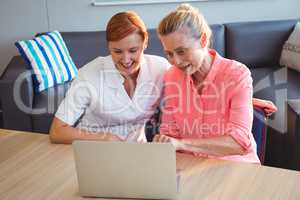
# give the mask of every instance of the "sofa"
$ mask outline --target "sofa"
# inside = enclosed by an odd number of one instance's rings
[[[217,24],[211,25],[213,33],[212,46],[221,55],[228,58],[237,60],[247,65],[252,73],[254,92],[254,97],[270,100],[274,102],[278,108],[278,112],[268,120],[268,131],[266,155],[266,164],[272,166],[297,169],[296,165],[300,168],[300,161],[296,164],[291,159],[296,157],[294,149],[291,145],[295,146],[300,144],[299,133],[299,127],[296,131],[296,120],[288,121],[287,113],[288,107],[290,116],[295,115],[300,117],[299,110],[294,111],[295,106],[289,106],[289,100],[297,100],[300,96],[300,88],[297,87],[300,83],[300,76],[299,72],[280,66],[279,61],[283,44],[287,40],[298,19],[292,19],[290,20],[266,21]],[[71,83],[66,83],[49,89],[38,94],[35,93],[32,86],[33,82],[32,78],[32,74],[25,62],[20,56],[14,56],[9,63],[4,73],[0,79],[0,87],[1,95],[0,104],[2,105],[3,123],[3,128],[44,133],[48,133],[51,122],[55,112],[69,87]],[[96,31],[94,32],[63,32],[61,33],[77,68],[80,68],[98,56],[104,56],[109,53],[106,47],[105,35],[105,31]],[[164,56],[163,50],[158,38],[154,29],[149,30],[149,43],[146,53]],[[294,132],[289,134],[288,130]],[[293,140],[297,138],[297,142]]]

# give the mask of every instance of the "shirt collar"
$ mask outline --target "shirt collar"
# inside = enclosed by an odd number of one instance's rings
[[[124,78],[120,73],[116,67],[112,59],[111,55],[105,57],[104,65],[103,69],[105,74],[105,81],[108,86],[112,88],[121,88],[119,87],[123,85],[125,79]],[[146,61],[144,56],[143,55],[140,65],[140,70],[137,79],[137,84],[142,81],[143,82],[147,81],[151,81],[151,76],[149,66],[147,66]],[[154,67],[156,66],[151,66]]]
[[[115,65],[112,59],[111,55],[110,55],[106,57],[105,58],[103,67],[102,71],[103,69],[105,76],[104,78],[107,85],[112,88],[119,88],[121,84],[122,85],[124,81],[124,77],[123,77],[115,66]]]
[[[218,72],[218,66],[220,62],[220,56],[215,50],[211,49],[209,49],[209,54],[212,55],[213,59],[212,61],[211,68],[208,73],[204,80],[203,81],[204,84],[206,81],[206,83],[213,82]],[[193,78],[192,80],[191,76],[188,76],[189,79],[192,84],[193,82]]]
[[[220,59],[220,55],[214,50],[213,49],[209,49],[209,54],[212,55],[213,59],[212,61],[211,68],[204,80],[204,82],[213,82],[218,72],[219,68]]]
[[[147,82],[152,80],[151,71],[150,67],[155,67],[157,66],[153,66],[147,65],[146,61],[144,56],[143,55],[140,66],[140,70],[137,78],[137,84],[139,84],[141,82]]]

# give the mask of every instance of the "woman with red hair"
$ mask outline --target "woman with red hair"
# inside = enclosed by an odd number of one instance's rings
[[[73,82],[64,99],[56,112],[50,131],[50,140],[54,143],[72,143],[72,141],[77,139],[92,140],[115,141],[146,141],[144,130],[144,125],[154,113],[161,95],[163,80],[163,76],[169,65],[168,61],[162,57],[150,55],[145,55],[144,51],[147,46],[148,38],[148,34],[145,25],[139,16],[131,11],[118,13],[113,16],[108,23],[106,29],[106,38],[110,55],[105,57],[98,57],[79,70],[78,76]]]

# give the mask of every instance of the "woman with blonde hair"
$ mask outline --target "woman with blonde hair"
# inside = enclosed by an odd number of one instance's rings
[[[224,58],[218,54],[215,50],[209,48],[211,35],[211,31],[206,21],[199,10],[188,4],[181,4],[177,9],[163,18],[159,25],[157,30],[167,58],[173,66],[166,73],[164,79],[165,84],[164,89],[164,105],[162,111],[162,123],[160,129],[160,133],[154,137],[154,142],[170,142],[180,151],[192,153],[199,156],[254,163],[260,163],[259,159],[256,152],[256,144],[251,131],[253,116],[252,95],[253,91],[251,74],[248,68],[244,65],[236,61]]]

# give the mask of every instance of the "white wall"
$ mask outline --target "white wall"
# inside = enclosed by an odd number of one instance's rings
[[[35,33],[49,30],[74,31],[105,30],[106,23],[113,14],[120,11],[129,10],[134,10],[143,18],[148,28],[155,28],[161,18],[171,10],[175,8],[177,4],[166,4],[146,5],[124,6],[94,7],[91,4],[92,0],[14,0],[0,0],[0,74],[2,69],[6,66],[12,56],[18,54],[13,43],[17,40],[30,38]],[[242,21],[254,21],[280,19],[300,18],[300,11],[299,13],[300,4],[300,0],[224,0],[214,1],[206,2],[191,3],[202,11],[210,24],[214,23],[218,23]]]
[[[11,58],[12,56],[17,54],[17,50],[14,46],[14,42],[18,40],[23,39],[29,38],[37,32],[44,31],[48,30],[48,25],[46,11],[46,0],[22,0],[24,1],[16,0],[0,0],[0,74]]]
[[[134,10],[140,15],[145,22],[148,28],[155,28],[162,17],[172,10],[175,9],[177,4],[162,4],[146,5],[124,6],[98,7],[92,7],[90,4],[92,0],[65,0],[62,4],[60,0],[49,0],[48,4],[50,20],[50,29],[71,30],[105,30],[106,23],[113,14],[120,11],[129,10]],[[276,19],[299,18],[300,14],[299,10],[300,6],[300,0],[218,0],[213,0],[209,2],[190,3],[202,11],[209,23],[217,23],[243,21],[251,21]],[[60,3],[61,7],[58,6]]]

